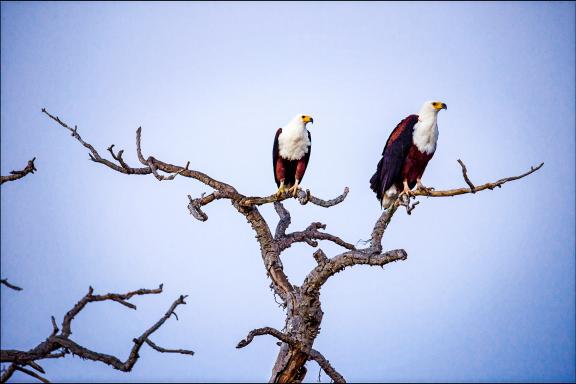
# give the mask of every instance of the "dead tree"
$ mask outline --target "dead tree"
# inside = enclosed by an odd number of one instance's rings
[[[403,204],[409,214],[418,202],[410,204],[410,199],[420,195],[435,197],[451,196],[501,187],[504,183],[524,177],[538,170],[542,164],[519,176],[507,178],[475,187],[469,180],[462,162],[464,177],[469,187],[443,191],[416,191],[410,196],[397,200],[389,209],[385,210],[374,225],[368,247],[359,249],[335,235],[324,232],[326,225],[318,222],[312,223],[303,231],[287,232],[291,222],[291,215],[281,202],[291,197],[287,194],[279,198],[274,195],[263,197],[255,197],[242,194],[234,187],[198,171],[189,169],[189,162],[183,167],[164,162],[151,156],[145,158],[141,149],[141,127],[136,130],[136,148],[141,167],[130,167],[123,158],[123,150],[114,153],[114,144],[107,149],[116,163],[102,157],[92,145],[84,141],[77,132],[77,127],[72,128],[57,117],[42,109],[43,113],[70,132],[75,139],[88,149],[91,160],[124,174],[147,175],[152,174],[160,181],[171,180],[178,176],[194,179],[213,189],[210,194],[195,198],[189,197],[188,208],[192,216],[201,221],[209,219],[202,207],[217,200],[230,200],[234,208],[245,217],[255,232],[266,272],[270,279],[273,292],[281,298],[286,314],[285,332],[269,327],[253,329],[236,347],[242,348],[250,344],[255,336],[269,335],[278,339],[281,345],[269,382],[301,382],[306,374],[305,363],[310,360],[316,361],[334,382],[346,382],[322,354],[313,348],[314,340],[318,335],[323,315],[320,299],[320,290],[328,279],[346,268],[356,265],[384,266],[389,263],[407,258],[407,253],[402,249],[383,251],[381,241],[384,233],[398,207]],[[280,254],[295,243],[306,243],[316,249],[319,240],[331,241],[345,249],[342,253],[329,258],[320,248],[312,254],[318,265],[309,272],[301,286],[293,285],[284,272]],[[347,187],[341,195],[331,200],[324,200],[314,196],[308,191],[299,191],[297,198],[301,205],[309,203],[328,208],[341,203],[349,193]],[[273,204],[279,218],[274,233],[257,208],[265,204]]]
[[[145,343],[157,351],[163,353],[175,353],[193,355],[193,351],[180,349],[174,350],[160,347],[150,340],[150,336],[157,330],[173,315],[177,318],[175,311],[176,307],[185,303],[186,296],[181,296],[174,301],[166,313],[154,324],[138,337],[133,339],[133,344],[126,362],[114,356],[93,351],[78,344],[69,337],[72,333],[71,324],[75,317],[90,303],[105,301],[114,301],[136,311],[137,306],[127,301],[134,296],[137,296],[162,293],[162,284],[156,289],[141,289],[123,294],[113,293],[102,295],[94,295],[92,286],[88,292],[64,317],[60,329],[57,325],[55,318],[51,317],[53,330],[49,336],[35,347],[27,351],[15,350],[0,350],[0,362],[11,364],[0,374],[0,383],[4,383],[17,371],[27,374],[43,382],[50,382],[39,374],[46,374],[45,370],[38,364],[39,360],[47,359],[62,358],[69,354],[75,355],[85,359],[102,362],[124,372],[130,372],[139,358],[139,350]],[[35,370],[29,370],[27,366]]]

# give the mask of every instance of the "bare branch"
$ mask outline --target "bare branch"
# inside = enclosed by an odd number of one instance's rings
[[[545,163],[541,163],[541,164],[535,167],[531,167],[529,171],[518,176],[507,177],[493,182],[489,182],[479,186],[475,186],[468,188],[461,188],[448,190],[438,191],[431,191],[417,190],[411,191],[412,196],[442,197],[453,196],[470,193],[475,193],[487,189],[493,190],[496,187],[500,187],[507,182],[520,179],[533,173],[540,169]],[[466,170],[464,166],[463,170],[463,174],[466,181],[467,175]],[[460,161],[461,165],[464,164]],[[467,182],[469,182],[469,178]]]
[[[286,334],[281,332],[274,328],[268,327],[264,327],[262,328],[258,328],[250,331],[246,338],[242,340],[237,344],[236,348],[240,349],[246,346],[252,342],[255,336],[270,335],[276,338],[285,343],[295,346],[298,344],[295,340],[293,340]]]
[[[327,262],[328,260],[328,258],[322,249],[317,249],[313,254],[314,259],[316,260],[318,264],[323,264]]]
[[[382,266],[395,261],[407,259],[407,253],[402,249],[398,249],[375,255],[371,255],[361,251],[351,251],[343,253],[314,268],[307,276],[302,286],[302,291],[306,293],[314,293],[320,290],[321,286],[332,276],[348,267],[363,264],[373,266]]]
[[[0,383],[5,383],[13,374],[16,370],[16,364],[12,363],[14,364],[10,364],[6,370],[2,372],[2,373],[0,376]]]
[[[420,202],[416,201],[412,204],[410,204],[410,201],[411,197],[406,195],[403,195],[398,198],[398,205],[400,206],[404,206],[406,209],[406,213],[411,216],[411,213]]]
[[[190,350],[178,349],[167,349],[160,347],[147,338],[145,341],[148,345],[157,351],[163,353],[174,353],[183,354],[194,355],[195,352]]]
[[[127,302],[132,296],[139,295],[156,294],[162,292],[162,285],[157,289],[141,289],[123,294],[110,293],[105,295],[93,295],[93,290],[91,286],[89,292],[65,315],[62,325],[62,331],[58,334],[59,330],[54,317],[51,318],[53,330],[50,336],[44,341],[29,351],[7,350],[0,350],[0,362],[9,362],[13,363],[2,376],[2,382],[6,381],[16,370],[21,370],[21,365],[28,365],[44,374],[44,370],[35,361],[48,358],[57,358],[64,357],[68,352],[86,359],[102,362],[124,372],[130,371],[139,358],[139,350],[145,342],[154,349],[160,352],[193,355],[193,351],[181,349],[165,349],[158,346],[149,340],[149,336],[159,329],[174,312],[177,306],[185,303],[186,296],[180,296],[170,307],[163,317],[134,340],[128,359],[124,362],[114,356],[93,351],[78,344],[69,338],[71,333],[70,324],[74,318],[88,303],[102,301],[116,301],[130,308],[137,308],[132,304]],[[57,353],[52,353],[61,349],[64,350]]]
[[[92,295],[93,291],[93,287],[89,287],[89,291],[65,316],[62,325],[62,336],[67,337],[72,333],[71,328],[71,323],[74,318],[88,303],[109,300],[118,302],[132,309],[136,309],[136,306],[125,301],[128,300],[135,295],[158,294],[162,293],[163,284],[161,284],[158,289],[140,289],[136,291],[129,292],[126,294],[111,294],[111,293],[104,295]]]
[[[246,338],[240,341],[236,347],[237,348],[243,348],[252,342],[255,336],[270,335],[287,344],[295,348],[300,349],[300,343],[292,339],[288,335],[270,327],[263,327],[265,328],[260,328],[250,331]],[[330,377],[337,383],[346,383],[345,379],[333,368],[329,362],[321,353],[311,348],[308,352],[302,351],[308,355],[308,359],[316,361],[326,373]]]
[[[373,229],[371,237],[371,253],[378,253],[382,251],[382,243],[381,245],[382,238],[393,216],[396,211],[399,204],[399,199],[397,199],[395,203],[391,205],[388,209],[384,210],[380,217],[376,222]]]
[[[33,174],[37,170],[34,163],[34,162],[36,158],[35,156],[32,160],[29,160],[25,168],[21,170],[14,170],[9,173],[12,175],[6,176],[0,176],[0,185],[6,182],[10,181],[14,181],[22,178],[28,174],[32,173]]]
[[[7,279],[1,279],[0,282],[0,284],[2,284],[14,290],[21,291],[24,289],[22,288],[17,286],[10,283],[9,283]]]
[[[465,181],[469,186],[472,193],[475,193],[476,191],[474,184],[472,183],[468,177],[467,173],[467,169],[464,163],[459,159],[456,161],[461,165],[463,177]]]
[[[277,239],[281,251],[282,251],[288,248],[293,244],[299,242],[305,242],[313,247],[317,247],[318,243],[314,240],[327,240],[350,250],[356,250],[355,246],[342,240],[337,236],[322,232],[318,229],[325,229],[326,225],[321,223],[316,222],[311,224],[305,231],[295,232],[283,236]]]
[[[275,239],[277,240],[284,236],[285,236],[285,232],[288,228],[291,223],[291,216],[289,212],[283,205],[281,202],[274,202],[274,207],[280,219],[277,225],[275,233]]]
[[[122,155],[123,155],[124,150],[120,150],[117,154],[114,154],[113,150],[114,144],[112,144],[108,149],[114,159],[119,162],[122,167],[127,170],[130,171],[131,167],[128,166],[123,159]]]
[[[314,204],[322,207],[327,208],[337,205],[344,201],[349,192],[349,188],[345,186],[343,193],[339,196],[333,199],[329,200],[326,201],[310,195],[309,200],[310,202]]]
[[[339,196],[330,200],[325,200],[312,196],[308,190],[306,192],[299,190],[297,198],[303,206],[308,202],[309,202],[322,207],[330,207],[341,203],[346,197],[349,191],[349,187],[346,187],[343,193]],[[240,199],[239,204],[243,206],[257,206],[281,201],[294,197],[287,192],[283,196],[279,197],[274,194],[266,197],[247,197]]]
[[[188,207],[190,214],[194,216],[197,220],[202,221],[206,221],[209,217],[202,211],[201,207],[210,203],[215,200],[222,199],[227,195],[220,191],[216,191],[208,195],[202,194],[201,198],[194,199],[188,194],[189,202]]]
[[[32,361],[31,361],[26,364],[38,371],[44,374],[46,373],[44,369],[38,364]]]
[[[344,377],[334,369],[328,360],[319,352],[317,350],[311,349],[308,355],[310,360],[316,361],[325,372],[334,382],[339,383],[346,383]]]
[[[22,372],[39,380],[43,382],[44,383],[49,383],[51,382],[36,373],[25,368],[21,367],[17,365],[14,365],[14,369],[18,371]]]

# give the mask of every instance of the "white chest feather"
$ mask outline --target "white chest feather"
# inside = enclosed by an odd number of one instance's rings
[[[292,128],[284,128],[278,138],[279,146],[279,153],[282,158],[289,160],[297,160],[302,158],[309,151],[310,141],[308,136],[308,132],[305,128],[301,129],[296,129]]]
[[[429,154],[433,153],[435,151],[438,137],[439,133],[435,117],[434,119],[428,119],[420,120],[416,123],[414,127],[413,138],[413,142],[421,152]]]

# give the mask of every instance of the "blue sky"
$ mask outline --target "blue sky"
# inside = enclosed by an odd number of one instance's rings
[[[355,267],[334,277],[322,289],[324,320],[315,345],[349,381],[575,381],[575,165],[575,35],[575,2],[435,3],[315,2],[297,3],[35,3],[1,2],[1,174],[23,167],[35,155],[38,173],[1,187],[1,276],[25,288],[21,293],[2,288],[1,348],[30,349],[51,333],[50,315],[60,319],[92,284],[97,293],[122,292],[165,283],[163,295],[135,299],[137,312],[112,303],[96,303],[76,318],[73,339],[93,349],[126,359],[132,339],[157,320],[180,294],[191,295],[178,312],[180,321],[168,321],[152,340],[165,347],[196,350],[194,357],[162,354],[144,348],[134,371],[126,375],[107,366],[70,357],[42,363],[52,381],[267,381],[278,350],[274,339],[262,337],[240,351],[233,348],[253,327],[283,327],[284,315],[273,299],[253,232],[225,200],[207,206],[208,222],[196,222],[186,210],[187,194],[198,196],[210,188],[183,178],[161,183],[151,176],[123,176],[88,160],[87,151],[39,111],[43,107],[72,125],[105,156],[110,143],[125,151],[124,159],[136,167],[135,130],[142,125],[144,153],[175,164],[187,164],[254,196],[275,192],[270,153],[275,131],[299,112],[312,115],[313,153],[302,185],[320,197],[333,198],[347,186],[352,190],[344,203],[329,210],[288,201],[295,231],[315,221],[327,223],[327,230],[352,243],[367,238],[381,211],[368,183],[390,131],[406,115],[417,112],[424,100],[437,99],[449,105],[439,116],[439,146],[422,180],[437,189],[464,186],[457,158],[466,162],[472,182],[480,183],[522,173],[543,161],[546,165],[535,174],[491,192],[443,199],[424,199],[411,216],[398,212],[384,237],[385,249],[405,248],[409,259],[384,268]],[[300,284],[315,263],[309,246],[299,245],[283,254],[284,267],[293,284]],[[260,210],[273,226],[277,220],[271,205]],[[309,362],[307,381],[317,381],[318,365]],[[336,246],[320,245],[329,256],[340,252]]]

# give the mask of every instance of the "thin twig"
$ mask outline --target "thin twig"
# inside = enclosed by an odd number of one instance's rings
[[[157,351],[163,353],[174,353],[183,354],[194,355],[195,352],[190,350],[178,349],[167,349],[160,347],[147,338],[145,341],[148,345]]]
[[[0,284],[2,284],[14,290],[18,291],[22,291],[24,289],[20,287],[9,283],[7,279],[1,279],[0,282]]]
[[[14,369],[24,373],[37,379],[43,382],[44,383],[50,383],[50,381],[41,376],[34,372],[25,368],[16,365],[15,364]]]
[[[469,186],[472,193],[476,193],[476,189],[474,185],[470,180],[468,177],[467,173],[467,169],[464,163],[459,159],[456,161],[461,165],[463,177],[465,181]]]

